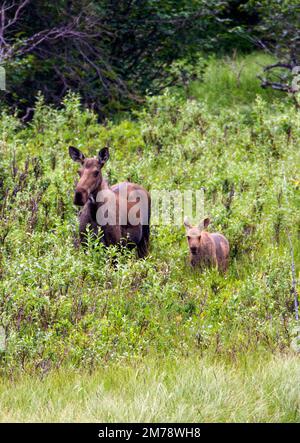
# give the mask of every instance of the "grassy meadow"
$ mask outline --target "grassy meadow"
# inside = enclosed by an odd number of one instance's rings
[[[113,422],[121,423],[128,422],[271,422],[299,422],[299,365],[298,358],[289,356],[282,358],[274,357],[267,361],[252,362],[246,361],[235,367],[202,359],[196,358],[182,359],[147,360],[147,362],[133,361],[128,364],[114,364],[98,369],[91,374],[85,371],[64,371],[52,372],[43,379],[26,375],[16,381],[11,380],[9,390],[6,382],[0,382],[0,418],[1,422]]]
[[[18,118],[3,111],[0,120],[0,180],[1,184],[0,259],[0,320],[6,340],[0,352],[0,421],[300,421],[299,356],[299,325],[295,319],[291,272],[292,262],[288,235],[292,240],[297,280],[300,272],[300,114],[284,96],[260,89],[256,74],[266,55],[253,54],[248,56],[209,60],[202,82],[193,81],[184,91],[177,88],[166,90],[161,96],[149,97],[143,108],[121,118],[99,124],[94,113],[81,108],[79,96],[70,93],[60,109],[54,109],[38,97],[34,119],[25,127]],[[144,260],[137,260],[134,252],[105,249],[100,241],[88,236],[86,251],[78,246],[77,210],[72,201],[78,166],[68,156],[68,145],[73,145],[92,157],[105,145],[110,145],[110,159],[102,171],[112,184],[125,180],[142,184],[147,190],[182,190],[205,189],[205,212],[213,218],[209,230],[222,232],[229,240],[231,247],[230,268],[225,276],[213,270],[194,272],[188,267],[185,231],[175,223],[151,225],[151,254]]]

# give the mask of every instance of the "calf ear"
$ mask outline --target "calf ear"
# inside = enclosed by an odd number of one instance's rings
[[[83,163],[83,162],[85,158],[84,154],[78,149],[72,146],[69,146],[69,154],[73,161],[74,161],[78,162]]]
[[[108,147],[105,147],[101,149],[98,154],[98,158],[99,162],[101,165],[102,166],[106,163],[109,158],[109,151]]]
[[[189,221],[187,216],[185,216],[184,219],[184,225],[186,229],[190,229],[192,226]]]
[[[211,222],[210,218],[207,217],[205,218],[200,222],[199,227],[199,228],[206,229],[210,223]]]

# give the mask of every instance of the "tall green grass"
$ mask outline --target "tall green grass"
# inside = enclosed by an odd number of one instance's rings
[[[20,379],[0,381],[0,422],[39,422],[209,422],[300,422],[299,363],[298,358],[287,355],[283,357],[274,357],[266,361],[246,363],[236,366],[210,362],[206,359],[191,358],[182,360],[148,360],[133,362],[129,365],[110,365],[92,373],[63,371],[51,373],[44,379],[24,376]]]
[[[223,108],[239,107],[240,112],[249,109],[249,105],[253,104],[258,95],[268,102],[272,102],[276,97],[282,100],[286,99],[285,94],[268,89],[262,89],[260,85],[260,80],[256,77],[263,72],[263,67],[274,62],[274,59],[269,55],[261,52],[242,56],[238,55],[220,58],[212,57],[208,63],[201,81],[196,81],[191,83],[188,89],[188,94],[194,97],[198,100],[206,103],[211,111],[218,112]]]

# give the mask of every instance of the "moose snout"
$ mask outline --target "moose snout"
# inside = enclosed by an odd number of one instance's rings
[[[86,190],[82,189],[76,189],[75,191],[74,200],[74,204],[79,206],[83,206],[87,201],[88,197],[88,194]]]
[[[193,246],[189,248],[191,249],[190,250],[192,254],[196,254],[197,252],[197,247]]]

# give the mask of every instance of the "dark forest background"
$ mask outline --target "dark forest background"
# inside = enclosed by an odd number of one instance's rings
[[[68,89],[80,93],[84,105],[96,111],[100,118],[131,108],[134,104],[142,102],[145,95],[157,94],[168,85],[183,85],[202,73],[194,68],[200,53],[204,60],[211,54],[230,54],[234,51],[244,53],[259,49],[272,53],[276,61],[275,65],[265,67],[261,79],[262,86],[291,92],[290,80],[293,69],[299,62],[299,6],[297,1],[241,1],[237,0],[223,1],[197,0],[61,0],[53,2],[24,0],[12,2],[7,0],[2,3],[0,10],[0,63],[7,71],[7,91],[1,94],[1,103],[13,109],[18,109],[25,120],[31,116],[38,91],[43,92],[46,102],[59,106]]]

